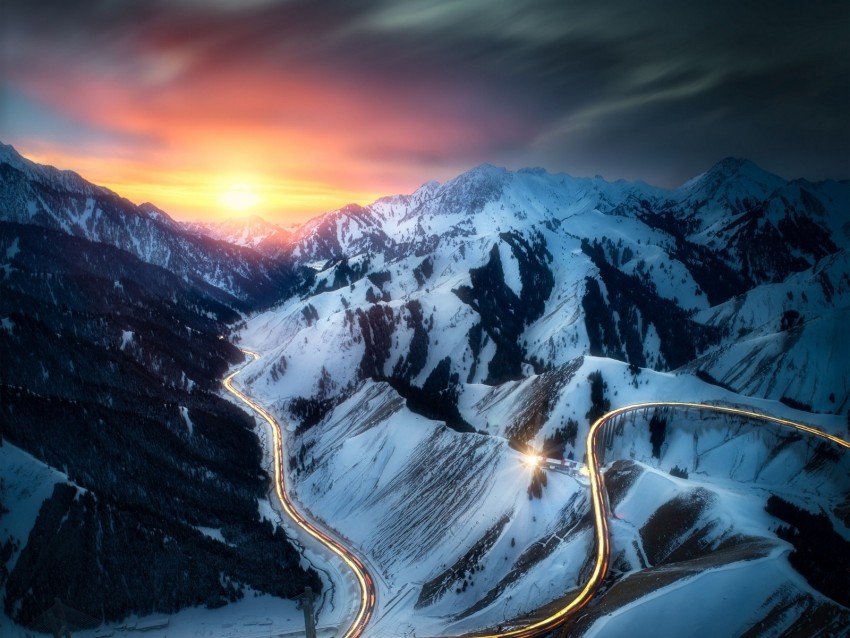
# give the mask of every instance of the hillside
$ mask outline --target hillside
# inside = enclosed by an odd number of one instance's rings
[[[589,420],[600,408],[650,400],[713,401],[749,405],[846,435],[850,369],[841,330],[850,304],[846,265],[849,228],[841,225],[848,184],[787,182],[741,160],[726,160],[672,192],[644,185],[481,166],[445,184],[429,183],[411,195],[385,198],[367,207],[350,206],[313,220],[295,233],[291,257],[313,268],[316,276],[297,296],[249,319],[237,342],[264,354],[241,377],[247,391],[292,425],[288,450],[294,494],[306,508],[343,533],[377,566],[383,587],[374,632],[388,636],[414,630],[432,635],[496,627],[560,599],[582,582],[591,540],[582,480],[550,472],[539,497],[517,450],[535,449],[581,461]],[[837,518],[847,486],[843,468],[808,467],[806,457],[748,473],[740,469],[745,457],[772,458],[777,439],[752,436],[748,423],[719,424],[720,440],[733,440],[708,460],[682,451],[670,441],[654,456],[648,428],[608,457],[627,459],[648,476],[685,467],[691,478],[668,480],[670,487],[640,498],[643,513],[671,511],[699,493],[712,505],[699,514],[705,528],[696,536],[683,529],[663,554],[647,552],[659,530],[636,536],[618,524],[614,542],[618,563],[612,582],[639,583],[637,598],[650,595],[653,569],[675,564],[685,579],[669,581],[670,596],[697,597],[690,574],[730,567],[735,579],[757,578],[766,584],[747,602],[745,615],[717,635],[733,635],[782,605],[786,626],[801,622],[816,610],[840,621],[848,616],[788,564],[788,546],[776,533],[777,521],[764,513],[769,493],[798,502],[804,493],[828,513],[845,539],[850,533]],[[598,604],[621,609],[623,602],[613,588]],[[686,418],[683,442],[695,439]],[[761,486],[752,473],[772,477]]]
[[[56,598],[99,621],[117,621],[133,614],[171,613],[188,606],[219,607],[255,591],[294,598],[309,584],[319,591],[323,584],[281,531],[272,527],[259,503],[267,496],[268,480],[261,467],[262,453],[251,419],[219,396],[221,376],[244,356],[223,337],[245,308],[260,306],[272,280],[260,271],[265,261],[247,253],[242,257],[229,245],[194,243],[168,219],[147,217],[127,202],[68,173],[30,164],[5,146],[0,193],[0,353],[0,441],[24,473],[33,477],[32,497],[23,507],[10,497],[11,482],[0,484],[0,546],[4,547],[1,583],[5,614],[24,627],[34,627]],[[291,286],[290,268],[274,266],[264,272],[279,272],[273,288]],[[89,201],[90,218],[77,218],[81,201]],[[269,570],[269,554],[275,554],[274,571]],[[209,279],[213,266],[222,277]],[[260,277],[257,288],[247,278]],[[38,202],[17,197],[31,194]]]
[[[676,189],[482,165],[445,183],[324,214],[289,233],[258,219],[187,228],[150,203],[138,206],[69,172],[33,164],[5,145],[0,151],[0,320],[2,433],[8,456],[40,481],[32,499],[7,513],[3,581],[6,614],[29,627],[56,596],[101,620],[228,603],[252,592],[294,597],[307,585],[326,591],[317,608],[319,619],[338,616],[348,590],[333,568],[318,574],[313,549],[292,545],[267,504],[269,441],[265,427],[224,399],[219,380],[243,360],[237,345],[262,353],[235,381],[286,425],[286,469],[293,498],[303,510],[335,530],[365,557],[379,592],[369,636],[442,635],[520,625],[565,599],[587,579],[594,540],[587,483],[581,473],[533,470],[522,461],[526,451],[583,463],[588,425],[609,408],[645,401],[669,400],[744,405],[847,437],[850,405],[850,344],[843,331],[850,312],[848,182],[785,181],[745,160],[727,159]],[[685,616],[662,623],[664,609],[704,601],[691,616],[696,635],[771,635],[814,628],[827,633],[848,622],[845,572],[826,573],[823,546],[835,547],[838,562],[850,537],[847,455],[796,435],[733,418],[706,418],[698,412],[647,413],[620,423],[607,440],[605,475],[612,505],[612,570],[600,593],[570,630],[596,636],[628,626],[638,635],[681,635]],[[726,590],[745,581],[752,587],[722,628],[716,624]]]

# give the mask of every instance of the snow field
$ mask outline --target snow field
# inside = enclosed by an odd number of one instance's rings
[[[594,178],[584,180],[532,170],[511,173],[486,165],[443,185],[429,183],[410,196],[397,196],[305,226],[299,237],[298,254],[323,268],[313,293],[251,318],[240,338],[267,356],[245,370],[247,391],[282,417],[294,397],[344,398],[323,421],[291,441],[291,452],[303,457],[290,471],[297,497],[316,517],[344,533],[380,572],[374,635],[435,634],[492,626],[552,600],[575,580],[591,539],[575,533],[508,583],[502,580],[530,549],[561,533],[561,524],[587,504],[577,497],[587,490],[572,479],[552,472],[542,500],[527,501],[528,477],[517,479],[517,456],[505,441],[522,431],[536,450],[571,418],[579,424],[576,439],[565,451],[581,462],[591,407],[589,373],[601,371],[611,408],[639,402],[673,400],[745,406],[844,435],[847,421],[841,416],[800,412],[777,402],[785,393],[844,411],[846,390],[817,390],[846,376],[845,340],[835,332],[846,306],[846,253],[839,253],[782,282],[755,287],[749,293],[712,308],[685,263],[674,257],[673,236],[641,219],[640,209],[666,210],[679,217],[701,210],[688,240],[716,249],[733,241],[725,229],[753,193],[763,198],[798,188],[745,162],[730,160],[674,191]],[[613,523],[615,549],[640,562],[639,530],[660,506],[701,486],[714,498],[700,522],[715,524],[711,543],[728,534],[745,534],[778,542],[770,530],[777,523],[762,511],[768,490],[779,489],[784,496],[829,505],[836,497],[845,463],[806,472],[820,453],[812,440],[795,442],[768,427],[678,411],[670,414],[660,458],[653,458],[646,419],[626,420],[605,460],[632,459],[647,468],[621,505],[623,518]],[[626,275],[638,275],[662,298],[674,300],[698,322],[720,329],[725,336],[692,365],[674,372],[638,371],[621,362],[591,356],[584,312],[585,278],[599,274],[581,244],[600,242],[609,260]],[[536,376],[526,364],[523,379],[494,386],[482,385],[497,347],[485,336],[475,357],[468,335],[483,318],[452,291],[471,284],[470,271],[488,263],[491,248],[498,248],[505,290],[517,296],[523,292],[519,258],[500,232],[544,238],[554,285],[541,316],[525,326],[518,340],[527,354],[555,370]],[[345,315],[377,308],[391,317],[391,344],[380,373],[387,375],[413,349],[407,302],[420,302],[428,341],[424,365],[409,381],[420,388],[438,363],[448,357],[460,381],[458,408],[464,420],[489,437],[457,433],[412,413],[391,387],[360,378],[358,368],[364,352],[361,330]],[[369,263],[369,274],[390,273],[379,287],[364,276],[333,290],[318,291],[322,283],[332,285],[340,271],[317,258],[329,243],[354,266]],[[664,366],[658,329],[638,315],[644,357],[654,365]],[[783,312],[803,307],[802,336],[782,328]],[[741,395],[688,374],[699,370],[761,399]],[[437,582],[444,588],[421,605],[416,601]],[[688,482],[668,476],[675,465],[690,472]],[[493,536],[475,559],[468,556],[493,531]],[[779,223],[774,210],[759,224]],[[367,292],[390,300],[370,302]]]

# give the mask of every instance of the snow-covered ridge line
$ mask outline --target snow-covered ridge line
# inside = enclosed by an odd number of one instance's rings
[[[166,213],[152,204],[136,205],[112,191],[88,182],[75,173],[37,164],[21,156],[10,146],[2,145],[0,152],[0,221],[42,227],[122,250],[147,263],[164,268],[199,286],[207,296],[217,296],[232,304],[244,307],[270,295],[278,295],[287,277],[280,260],[272,260],[249,247],[239,246],[189,232]]]

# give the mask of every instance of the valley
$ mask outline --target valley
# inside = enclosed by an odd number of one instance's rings
[[[288,496],[284,478],[285,474],[284,463],[284,445],[280,426],[269,413],[247,396],[233,386],[233,380],[238,372],[230,374],[224,381],[223,386],[239,400],[263,419],[273,431],[273,455],[274,461],[273,480],[278,501],[286,516],[307,534],[319,541],[323,547],[337,555],[351,571],[356,578],[359,595],[359,605],[350,628],[342,634],[347,638],[355,638],[362,635],[375,607],[375,588],[371,578],[361,560],[341,542],[335,539],[327,532],[319,529],[298,512]],[[255,360],[259,358],[259,354],[248,351],[243,351]]]
[[[191,606],[219,607],[256,594],[294,598],[309,584],[317,594],[318,625],[338,627],[347,636],[454,636],[607,635],[628,629],[634,635],[777,636],[809,628],[836,633],[849,624],[844,548],[850,544],[848,427],[850,342],[843,328],[850,308],[848,183],[786,181],[745,160],[727,159],[676,189],[482,165],[442,184],[430,181],[414,192],[341,208],[286,231],[254,219],[211,227],[182,225],[151,205],[137,206],[70,173],[34,164],[3,146],[0,236],[3,442],[41,462],[38,497],[5,533],[4,611],[10,627],[32,627],[54,596],[113,626],[128,615],[172,614]],[[523,461],[534,454],[585,466],[588,475],[546,472]],[[296,527],[323,542],[342,562],[334,568],[295,535]],[[70,560],[91,586],[82,590],[61,566]],[[147,598],[128,585],[119,598],[113,589],[131,574]],[[116,548],[129,544],[138,560],[128,562]],[[271,489],[293,523],[282,522]]]
[[[370,635],[396,635],[399,630],[398,619],[403,617],[409,624],[414,618],[425,626],[424,635],[519,636],[539,635],[543,627],[556,627],[557,621],[587,603],[606,576],[611,548],[606,543],[596,544],[593,538],[607,538],[609,533],[607,518],[599,515],[608,511],[606,493],[598,477],[589,495],[596,495],[593,511],[587,502],[576,501],[576,496],[588,489],[563,475],[551,474],[544,492],[544,500],[567,505],[566,511],[584,512],[585,522],[577,528],[574,521],[559,521],[557,512],[546,512],[550,506],[532,507],[531,513],[522,513],[522,509],[529,477],[528,468],[522,461],[522,455],[506,448],[494,475],[478,464],[464,470],[463,478],[455,479],[457,483],[473,487],[477,492],[452,495],[452,499],[478,503],[474,512],[468,513],[462,509],[446,511],[444,501],[448,495],[439,492],[432,498],[434,487],[405,484],[408,475],[419,476],[457,465],[457,457],[466,458],[468,445],[478,448],[477,441],[456,440],[461,437],[480,438],[480,435],[453,434],[453,443],[441,449],[430,443],[421,447],[430,452],[440,449],[436,468],[431,469],[435,462],[427,457],[405,456],[398,447],[403,440],[407,450],[409,434],[399,433],[399,439],[389,439],[379,444],[362,442],[365,450],[381,449],[381,456],[371,458],[378,466],[371,477],[369,467],[361,467],[356,460],[362,456],[351,450],[342,457],[335,451],[330,462],[321,460],[318,472],[343,477],[355,477],[356,484],[371,485],[373,480],[385,486],[382,492],[388,494],[393,490],[405,494],[396,505],[389,505],[390,511],[383,511],[384,504],[367,493],[351,502],[351,492],[342,488],[348,501],[344,509],[347,513],[340,523],[355,547],[371,556],[382,555],[377,564],[384,575],[376,581],[379,585],[379,603],[375,621],[370,628]],[[649,539],[643,532],[635,538],[626,528],[647,520],[647,514],[627,515],[628,510],[617,508],[612,518],[611,542],[614,549],[615,576],[608,575],[605,591],[601,596],[601,609],[607,608],[607,597],[617,597],[621,588],[617,584],[623,578],[639,583],[643,570],[659,561],[666,563],[668,554],[675,566],[681,564],[681,574],[670,582],[651,580],[639,585],[640,597],[647,596],[660,587],[665,595],[679,595],[675,591],[699,585],[686,579],[696,574],[736,565],[746,573],[750,569],[758,570],[765,561],[782,561],[783,552],[769,539],[773,537],[765,528],[764,514],[758,514],[764,494],[777,493],[799,500],[800,487],[814,480],[822,485],[825,479],[830,487],[825,491],[823,486],[812,492],[807,486],[802,489],[835,511],[847,489],[848,456],[836,454],[816,472],[809,468],[821,454],[814,445],[805,441],[796,444],[799,449],[789,450],[775,458],[765,457],[761,449],[744,453],[753,458],[745,461],[737,460],[732,468],[724,458],[737,458],[739,454],[729,450],[737,448],[742,451],[754,447],[750,430],[763,427],[776,432],[776,426],[762,425],[758,422],[775,423],[773,418],[724,405],[681,405],[654,402],[618,409],[606,420],[610,431],[620,430],[611,440],[585,448],[602,450],[607,470],[605,482],[619,483],[618,476],[624,473],[620,460],[611,465],[611,460],[622,458],[640,459],[640,463],[629,461],[639,474],[655,477],[645,488],[649,491],[643,496],[630,496],[642,504],[640,510],[657,510],[656,518],[680,500],[686,510],[695,486],[697,495],[702,490],[714,504],[714,509],[728,527],[721,525],[715,529],[706,513],[700,513],[676,533],[682,537],[671,537],[675,544],[664,554],[650,553],[651,561],[646,558]],[[408,609],[399,606],[399,596],[404,599],[410,580],[416,582],[417,554],[404,561],[398,559],[402,547],[418,548],[422,542],[429,543],[431,552],[436,551],[459,557],[451,570],[449,583],[468,582],[460,577],[474,565],[475,581],[484,581],[484,589],[470,589],[470,593],[481,599],[472,621],[460,622],[457,616],[450,627],[441,624],[443,616],[432,617],[419,606],[423,603],[422,593],[414,606],[413,599],[408,600]],[[658,466],[651,453],[652,446],[646,422],[657,409],[682,411],[680,421],[684,434],[668,428],[667,435],[669,449],[662,466],[670,470],[675,463],[692,470],[688,481],[671,477]],[[498,601],[501,594],[508,601],[519,591],[541,585],[539,576],[553,570],[554,565],[574,566],[573,587],[558,586],[554,581],[540,594],[542,598],[524,598],[515,609],[513,618],[507,616],[502,609],[488,609],[486,603]],[[342,413],[356,416],[369,424],[359,435],[344,425],[345,431],[338,440],[351,442],[353,438],[373,435],[377,413],[386,418],[385,405],[373,390],[363,398],[369,403],[350,410],[348,405]],[[707,430],[701,460],[688,460],[687,447],[683,448],[681,440],[690,441],[692,428],[683,423],[706,421],[711,424],[713,419],[700,416],[702,412],[724,415],[737,415],[732,427],[719,419]],[[772,595],[790,587],[797,589],[801,588],[800,578],[785,571],[781,578],[776,574],[762,585],[763,597],[752,603],[755,607],[769,604]],[[505,544],[511,534],[511,546],[518,539],[528,550],[536,546],[544,550],[536,554],[537,571],[526,574],[529,553],[509,560],[510,549],[504,561],[495,558],[505,551]],[[310,480],[308,494],[318,495],[319,510],[324,521],[341,510],[340,505],[327,502],[332,497],[317,491],[318,484]],[[473,531],[463,543],[465,547],[481,533],[480,539],[472,544],[472,564],[468,553],[465,559],[454,545],[456,529]],[[621,414],[632,412],[642,415],[643,430],[634,430],[634,419],[625,433]],[[476,473],[483,473],[489,481],[498,476],[507,474],[508,486],[503,482],[488,489],[476,482]],[[840,627],[849,617],[837,607],[827,605],[833,627]],[[540,523],[536,534],[529,537],[523,527],[531,522]],[[848,444],[836,436],[826,435],[831,444],[846,448]],[[407,520],[412,516],[433,527],[419,532],[416,521]],[[395,604],[386,612],[382,611],[381,597],[391,600]],[[775,437],[779,441],[784,440],[781,434],[772,433],[759,435],[767,438],[766,445]],[[776,481],[785,481],[787,476],[795,476],[792,486],[780,486]],[[729,503],[734,503],[735,519],[723,512]],[[439,577],[422,585],[423,594],[439,581]],[[721,402],[730,400],[730,395],[721,391],[716,393]],[[688,546],[697,542],[704,548],[696,554]],[[574,532],[583,527],[584,542],[580,543]],[[619,487],[612,499],[623,500],[623,488]],[[445,589],[430,601],[432,605],[446,595]],[[603,422],[599,422],[590,437],[597,436]],[[449,595],[443,602],[454,607],[453,596]],[[376,520],[380,522],[377,529],[382,538],[374,538]],[[671,636],[682,628],[678,625],[671,625]],[[752,481],[763,486],[754,491],[749,486]],[[574,487],[563,493],[565,483],[572,483]],[[662,487],[672,482],[677,488],[671,494],[670,487]],[[645,447],[636,454],[634,447],[636,443]],[[503,503],[506,492],[516,494]],[[351,530],[362,529],[362,534],[351,535]],[[775,440],[763,449],[768,450],[776,446]],[[397,446],[390,452],[384,452],[385,446]],[[746,416],[742,423],[734,425],[740,416]],[[487,494],[485,502],[481,500],[481,489]],[[677,494],[676,498],[665,504],[665,499]],[[358,513],[358,508],[368,508],[366,513]],[[300,490],[296,473],[295,490]],[[490,631],[481,631],[482,626],[490,626]],[[333,467],[338,463],[345,463],[343,468]],[[742,534],[744,528],[755,535]],[[313,449],[311,455],[315,461],[317,452]],[[573,556],[565,560],[564,551]],[[836,460],[841,461],[837,467],[831,464]],[[598,604],[594,601],[591,616]],[[381,549],[385,545],[391,547],[389,551]],[[562,566],[554,573],[562,574]],[[801,613],[806,613],[806,607],[801,607]],[[302,502],[307,496],[298,496]],[[585,624],[589,615],[584,613]],[[510,578],[504,581],[505,572]],[[826,426],[831,422],[821,420]],[[653,625],[653,632],[660,630]],[[746,577],[739,573],[736,578]],[[786,408],[785,413],[794,414]],[[721,452],[718,447],[727,448]],[[675,525],[665,524],[675,529]]]

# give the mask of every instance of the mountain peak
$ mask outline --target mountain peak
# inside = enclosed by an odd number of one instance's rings
[[[22,171],[26,171],[31,162],[18,153],[16,149],[12,145],[8,145],[0,142],[0,163],[4,163],[10,165],[15,168]]]
[[[497,166],[487,163],[483,163],[475,167],[460,175],[457,179],[472,178],[484,178],[499,179],[506,176],[510,173],[506,168]]]
[[[707,171],[686,182],[676,190],[689,196],[696,196],[702,198],[711,194],[726,194],[730,190],[746,192],[763,198],[786,184],[786,180],[763,169],[753,162],[747,159],[734,157],[726,157],[718,162]]]
[[[173,219],[163,210],[151,202],[145,202],[138,205],[138,209],[149,217],[157,219],[161,219],[163,218],[169,221],[173,222]]]
[[[478,189],[482,187],[500,190],[512,173],[503,167],[498,167],[487,163],[483,163],[459,175],[453,179],[446,182],[444,186],[450,189],[460,187],[466,188],[471,187]]]
[[[426,182],[419,187],[416,192],[428,193],[432,193],[436,191],[441,185],[439,181],[433,179]]]
[[[752,162],[745,158],[728,156],[722,159],[713,166],[710,170],[714,171],[731,172],[736,172],[746,167],[752,167],[759,168]]]

